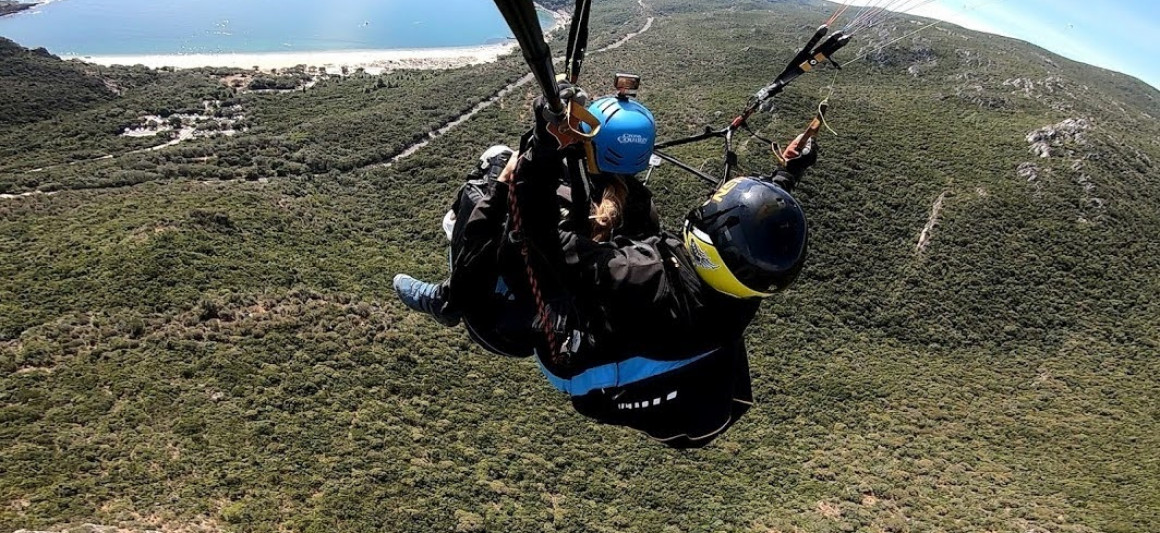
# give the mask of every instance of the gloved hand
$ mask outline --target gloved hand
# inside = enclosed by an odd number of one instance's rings
[[[783,156],[786,160],[785,171],[794,176],[795,180],[800,180],[804,175],[805,171],[816,163],[821,148],[814,138],[812,138],[805,142],[803,147],[801,141],[801,135],[785,150]]]
[[[787,192],[791,192],[804,175],[807,169],[816,163],[820,150],[819,144],[812,137],[801,147],[801,135],[782,153],[786,161],[784,170],[780,170],[773,176],[772,181]]]
[[[550,131],[549,126],[554,125],[558,126],[565,118],[564,113],[553,113],[548,105],[546,100],[542,95],[535,99],[533,107],[536,120],[534,135],[536,142],[536,152],[556,151],[561,147],[560,140]],[[572,101],[581,106],[586,106],[588,102],[588,95],[583,89],[568,82],[559,82],[559,87],[561,99],[566,109]]]

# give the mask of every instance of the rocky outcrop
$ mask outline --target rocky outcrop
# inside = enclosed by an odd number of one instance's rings
[[[1029,182],[1034,182],[1038,180],[1040,172],[1039,167],[1033,163],[1029,162],[1026,162],[1019,165],[1016,172],[1019,177],[1025,179]]]
[[[1065,82],[1064,78],[1057,76],[1048,76],[1047,78],[1037,81],[1030,78],[1012,78],[1004,81],[1003,86],[1014,88],[1013,94],[1021,94],[1029,98],[1038,98],[1047,95],[1052,95],[1064,90],[1065,86]]]
[[[1067,119],[1059,123],[1036,130],[1028,134],[1026,140],[1031,145],[1029,151],[1041,158],[1049,158],[1055,155],[1067,157],[1074,156],[1075,148],[1086,145],[1087,141],[1084,134],[1092,128],[1091,121],[1081,118],[1079,119]]]
[[[0,1],[0,17],[7,15],[14,14],[35,7],[37,3],[23,3],[11,1]]]
[[[1072,118],[1031,132],[1026,137],[1030,153],[1041,159],[1057,159],[1066,166],[1053,165],[1058,172],[1052,172],[1053,168],[1044,168],[1037,164],[1030,162],[1021,163],[1015,171],[1018,176],[1034,184],[1039,189],[1041,176],[1060,175],[1069,175],[1073,183],[1078,186],[1081,192],[1080,206],[1081,210],[1080,220],[1086,222],[1100,219],[1107,201],[1097,195],[1097,187],[1086,168],[1087,161],[1100,159],[1101,155],[1089,141],[1088,135],[1094,128],[1091,120],[1082,118]]]

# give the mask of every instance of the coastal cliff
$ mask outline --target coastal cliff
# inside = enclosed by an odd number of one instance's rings
[[[11,1],[6,1],[0,0],[0,17],[17,13],[35,7],[38,3],[27,3]]]

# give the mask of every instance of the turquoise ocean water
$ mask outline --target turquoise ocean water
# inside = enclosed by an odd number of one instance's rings
[[[0,35],[27,47],[43,47],[58,55],[116,55],[400,49],[469,46],[501,42],[512,36],[491,0],[57,0],[20,14],[0,18]],[[547,29],[552,18],[541,11],[541,24]]]

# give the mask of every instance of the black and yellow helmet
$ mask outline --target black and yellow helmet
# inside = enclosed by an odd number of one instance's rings
[[[699,276],[717,291],[739,298],[766,297],[789,286],[801,271],[807,254],[808,238],[806,218],[800,204],[787,192],[771,182],[759,178],[743,177],[727,182],[704,204],[690,212],[685,224],[684,240]]]

